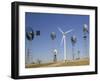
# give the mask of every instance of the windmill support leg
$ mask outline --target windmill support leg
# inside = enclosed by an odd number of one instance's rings
[[[55,54],[54,57],[54,62],[57,62],[57,58]]]
[[[28,47],[27,54],[27,64],[31,63],[30,62],[30,49]]]
[[[85,33],[84,35],[84,49],[85,59],[87,56],[87,37]]]
[[[74,54],[74,44],[72,47],[72,51],[73,61],[75,59]]]

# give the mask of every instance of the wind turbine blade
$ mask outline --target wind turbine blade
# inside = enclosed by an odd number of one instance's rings
[[[57,29],[62,33],[63,33],[62,29],[60,28]]]
[[[62,45],[64,38],[65,37],[62,37],[60,45]]]
[[[65,34],[72,32],[73,30],[72,29],[70,30],[65,32]]]

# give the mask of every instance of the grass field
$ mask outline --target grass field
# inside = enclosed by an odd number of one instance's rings
[[[89,59],[88,58],[84,58],[84,59],[75,60],[69,61],[64,62],[64,61],[53,62],[49,63],[37,64],[26,64],[25,67],[28,68],[32,68],[45,67],[55,67],[68,66],[76,66],[89,65]]]

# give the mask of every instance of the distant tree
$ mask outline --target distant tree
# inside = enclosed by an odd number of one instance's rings
[[[35,64],[34,60],[32,63],[33,64]]]

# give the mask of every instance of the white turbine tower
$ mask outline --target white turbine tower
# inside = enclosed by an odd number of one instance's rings
[[[72,29],[65,32],[63,32],[61,28],[58,28],[58,30],[62,33],[63,37],[62,35],[61,45],[64,41],[64,60],[66,63],[67,58],[66,45],[66,34],[67,34],[73,31]]]

